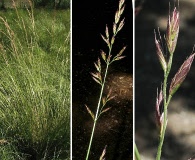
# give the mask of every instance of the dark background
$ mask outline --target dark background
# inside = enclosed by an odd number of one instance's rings
[[[72,109],[72,130],[73,134],[72,138],[73,142],[72,150],[74,160],[85,159],[93,122],[90,116],[86,111],[85,104],[95,112],[99,95],[100,89],[99,85],[92,80],[90,73],[95,71],[94,63],[100,55],[100,49],[107,51],[106,45],[101,38],[100,34],[104,34],[106,23],[110,29],[113,24],[115,13],[118,8],[118,0],[101,0],[96,1],[73,1],[72,6],[72,102],[73,100]],[[125,24],[123,29],[119,33],[116,39],[116,43],[113,49],[115,55],[124,46],[128,46],[124,54],[126,58],[113,64],[109,70],[107,84],[106,86],[114,84],[110,81],[117,79],[116,81],[122,77],[123,81],[121,83],[117,83],[117,89],[115,89],[116,93],[122,88],[128,89],[123,96],[119,96],[108,105],[113,108],[103,115],[102,115],[97,123],[97,125],[91,151],[90,158],[94,160],[99,159],[99,158],[106,144],[107,146],[106,160],[121,160],[132,159],[133,139],[133,119],[132,96],[132,86],[131,88],[132,80],[133,67],[132,38],[133,40],[132,31],[132,8],[130,0],[125,2],[126,7],[122,17],[125,17]]]
[[[154,41],[154,29],[160,28],[163,38],[166,28],[169,9],[169,2],[173,9],[174,3],[173,1],[165,1],[146,0],[143,4],[140,12],[135,19],[135,140],[143,160],[148,160],[155,159],[158,143],[158,134],[155,122],[155,106],[157,90],[161,85],[163,81],[163,72],[157,56]],[[168,124],[162,154],[162,159],[169,160],[187,160],[195,154],[195,82],[195,63],[193,63],[190,71],[184,82],[177,92],[173,97],[168,110]],[[186,58],[192,53],[192,50],[195,43],[195,1],[185,0],[180,0],[179,10],[180,12],[180,31],[177,46],[174,55],[172,71],[169,78],[168,85],[169,86],[172,78]]]

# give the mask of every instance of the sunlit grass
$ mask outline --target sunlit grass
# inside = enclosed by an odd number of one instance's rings
[[[70,44],[69,40],[70,24],[70,10],[64,10],[59,11],[39,10],[30,11],[25,10],[8,10],[5,12],[1,12],[2,17],[0,23],[1,32],[0,35],[0,125],[2,136],[0,136],[0,140],[3,139],[8,142],[0,146],[0,152],[4,151],[13,152],[13,159],[16,159],[16,156],[24,158],[33,156],[37,159],[65,159],[69,157],[69,139],[70,128],[69,124],[70,96],[70,76],[69,72],[70,68]],[[12,156],[12,154],[4,154],[8,156]]]

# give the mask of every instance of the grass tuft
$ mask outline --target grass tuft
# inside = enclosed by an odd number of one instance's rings
[[[0,149],[1,155],[6,155],[6,152],[13,152],[13,159],[20,159],[14,157],[15,152],[19,156],[23,157],[28,156],[35,159],[57,159],[69,157],[69,137],[70,129],[69,125],[70,97],[70,59],[70,43],[69,39],[70,29],[70,10],[53,11],[45,10],[24,10],[16,9],[3,12],[0,18],[0,104],[0,121],[1,131],[4,136],[0,138],[8,139],[9,145],[0,145]],[[12,156],[12,154],[7,154],[7,156]]]

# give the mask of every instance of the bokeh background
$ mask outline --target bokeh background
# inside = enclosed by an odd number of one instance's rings
[[[136,4],[137,5],[142,3],[140,12],[135,19],[135,141],[140,152],[143,160],[150,160],[155,159],[158,143],[158,134],[155,122],[155,105],[157,90],[161,85],[163,81],[163,73],[156,52],[154,41],[154,29],[160,28],[162,35],[164,34],[166,29],[169,10],[169,2],[172,10],[175,1],[167,0],[146,0],[144,1],[137,1]],[[178,91],[173,97],[168,110],[168,124],[162,154],[162,160],[186,160],[192,157],[195,153],[195,62],[194,62],[186,79]],[[174,54],[173,65],[168,84],[169,86],[171,80],[183,62],[192,52],[195,41],[195,0],[179,0],[180,22],[180,31],[177,46]]]
[[[109,28],[111,28],[113,24],[115,13],[118,7],[119,0],[95,0],[93,1],[73,1],[72,6],[72,65],[72,133],[73,131],[72,140],[72,151],[74,160],[78,160],[85,159],[86,154],[92,128],[93,122],[85,107],[85,103],[94,113],[96,110],[97,104],[100,91],[100,87],[92,78],[90,73],[95,71],[94,63],[100,55],[100,50],[108,51],[105,43],[102,39],[100,35],[105,33],[105,27],[107,23]],[[132,75],[133,71],[133,57],[132,50],[133,46],[132,41],[133,38],[132,33],[132,7],[130,1],[126,0],[125,4],[126,6],[123,16],[125,19],[125,24],[123,29],[119,33],[116,39],[113,54],[117,54],[123,46],[128,46],[124,54],[127,57],[122,60],[114,63],[109,70],[105,93],[106,94],[108,87],[112,87],[116,98],[109,103],[107,107],[113,107],[109,111],[102,115],[97,123],[91,150],[91,153],[89,159],[98,160],[106,144],[107,145],[106,158],[108,160],[130,160],[133,156],[133,126],[132,87],[133,79]],[[103,67],[105,66],[102,61]]]

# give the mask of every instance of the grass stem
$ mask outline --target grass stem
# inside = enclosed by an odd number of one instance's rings
[[[102,96],[104,88],[107,75],[108,71],[108,70],[110,63],[107,63],[105,72],[103,81],[100,93],[98,104],[95,117],[93,126],[90,140],[87,152],[86,159],[87,160],[88,160],[89,155],[91,148],[91,146],[94,134],[96,123],[97,122],[99,115],[98,117],[100,108],[102,97]]]
[[[134,148],[136,160],[141,160],[139,152],[137,148],[136,144],[134,144]]]
[[[164,74],[163,90],[164,106],[164,112],[163,123],[162,127],[163,127],[161,131],[160,130],[159,143],[157,153],[156,160],[160,160],[162,151],[162,148],[164,140],[167,124],[167,109],[172,96],[170,95],[169,94],[168,101],[167,100],[167,80],[171,69],[173,56],[173,52],[171,55],[170,53],[170,58],[169,60],[168,67]]]

